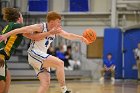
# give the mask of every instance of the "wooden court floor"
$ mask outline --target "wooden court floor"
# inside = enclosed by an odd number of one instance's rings
[[[72,89],[72,93],[140,93],[140,83],[134,82],[124,82],[120,81],[115,83],[115,85],[111,85],[110,82],[107,82],[103,85],[99,84],[99,82],[95,81],[97,82],[89,81],[67,81],[67,86],[68,86],[71,91]],[[8,93],[37,93],[38,85],[39,87],[39,82],[37,81],[12,81],[12,83],[10,87],[10,92]],[[50,89],[45,93],[61,93],[60,90],[59,86],[57,81],[52,81],[50,87]]]

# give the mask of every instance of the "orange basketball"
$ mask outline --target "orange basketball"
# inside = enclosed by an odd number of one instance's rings
[[[96,39],[96,34],[95,30],[94,30],[90,28],[86,29],[83,33],[83,35],[89,42],[90,43],[94,42]]]

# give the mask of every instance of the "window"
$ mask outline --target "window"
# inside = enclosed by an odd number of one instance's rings
[[[69,5],[70,3],[69,8],[70,6],[70,12],[88,12],[89,10],[89,0],[70,0]]]
[[[48,10],[48,0],[29,0],[28,3],[29,7],[29,11],[32,12],[47,12]]]

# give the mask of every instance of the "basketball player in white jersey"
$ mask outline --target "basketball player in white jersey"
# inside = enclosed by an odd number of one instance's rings
[[[61,18],[60,14],[59,14],[55,12],[48,12],[46,19],[47,19],[47,23],[36,24],[28,26],[23,27],[15,30],[11,31],[10,32],[3,35],[0,35],[0,41],[6,40],[10,35],[15,34],[23,33],[24,36],[29,38],[33,40],[32,41],[28,50],[28,60],[30,65],[34,68],[37,75],[40,81],[40,86],[38,90],[38,93],[46,93],[46,91],[49,87],[50,81],[49,67],[57,68],[56,69],[56,75],[61,87],[62,93],[70,93],[67,88],[65,82],[64,64],[64,62],[56,57],[55,57],[51,55],[47,54],[47,51],[49,47],[51,42],[55,39],[55,36],[58,35],[67,39],[72,40],[77,40],[77,39],[81,40],[87,44],[88,44],[88,41],[82,36],[71,33],[66,32],[62,30],[61,25]],[[55,34],[54,36],[53,30],[57,30],[56,35]],[[52,31],[52,33],[48,33],[50,32],[51,29]],[[43,37],[48,36],[45,38]],[[47,34],[44,34],[45,33]]]

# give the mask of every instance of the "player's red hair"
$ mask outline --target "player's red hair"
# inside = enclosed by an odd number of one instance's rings
[[[49,22],[52,20],[60,19],[61,21],[61,15],[56,12],[52,11],[50,13],[49,11],[46,18],[48,23]]]

